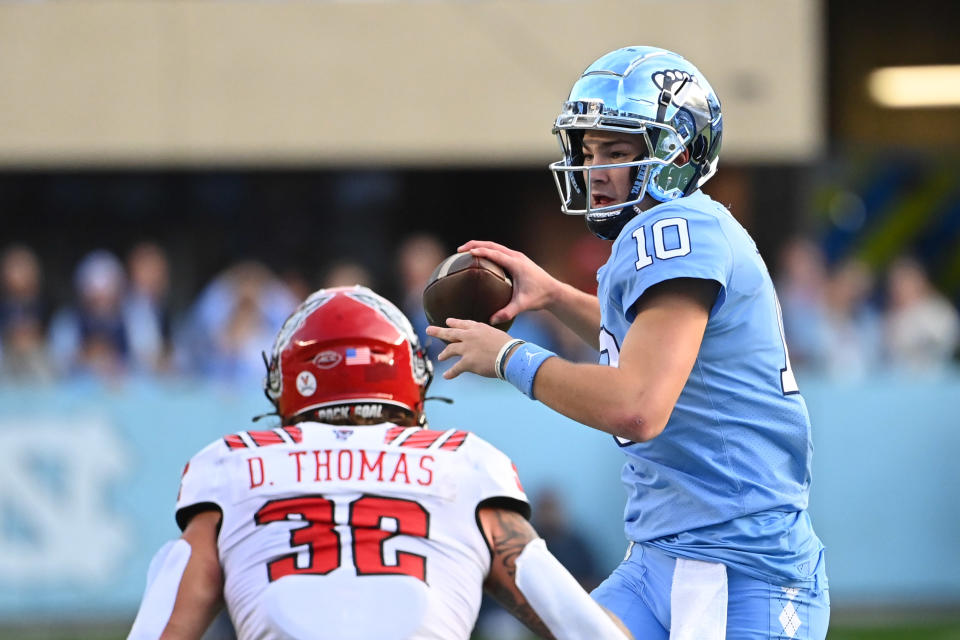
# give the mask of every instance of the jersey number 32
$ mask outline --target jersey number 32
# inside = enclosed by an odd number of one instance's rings
[[[397,550],[395,563],[387,564],[383,545],[390,539],[399,535],[427,538],[429,514],[419,503],[410,500],[372,495],[364,495],[349,504],[349,517],[346,524],[350,528],[353,562],[358,575],[405,574],[426,582],[426,557]],[[278,558],[267,564],[268,575],[271,582],[288,575],[325,575],[341,566],[343,552],[341,537],[334,519],[334,501],[317,495],[281,499],[269,501],[254,515],[258,526],[280,521],[305,521],[307,525],[290,530],[290,544],[291,548],[306,547],[307,562],[298,564],[299,553],[295,552]],[[392,522],[395,526],[384,528],[385,521]]]

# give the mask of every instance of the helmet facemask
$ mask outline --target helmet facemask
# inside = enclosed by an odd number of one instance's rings
[[[588,128],[562,128],[558,125],[554,131],[564,158],[550,165],[561,202],[561,211],[568,215],[583,215],[589,228],[599,237],[614,240],[627,221],[642,211],[640,204],[648,194],[660,202],[684,195],[669,187],[673,179],[674,162],[683,157],[685,148],[683,140],[671,127],[652,123],[638,127],[614,126],[600,123]],[[644,151],[632,161],[617,163],[586,165],[583,158],[583,138],[587,130],[613,131],[638,136],[643,140]],[[625,200],[600,207],[593,207],[591,175],[593,171],[626,168],[631,169],[630,190]],[[661,184],[667,185],[667,190],[662,189]]]
[[[569,215],[585,215],[588,227],[602,238],[615,239],[628,220],[642,211],[641,202],[648,195],[657,202],[665,202],[689,195],[698,189],[715,173],[719,154],[722,128],[719,99],[697,68],[676,53],[654,47],[625,47],[602,56],[586,69],[574,85],[553,127],[564,158],[550,165],[560,197],[562,211]],[[611,131],[642,136],[647,153],[633,162],[584,166],[580,143],[585,132],[591,130]],[[623,201],[594,208],[590,191],[592,170],[631,167],[636,172],[629,196]]]

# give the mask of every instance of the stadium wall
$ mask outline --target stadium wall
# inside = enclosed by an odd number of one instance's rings
[[[186,460],[202,446],[225,433],[264,426],[250,418],[270,408],[260,396],[208,385],[127,380],[114,387],[82,382],[43,388],[0,387],[0,624],[14,624],[28,619],[69,620],[131,619],[141,594],[149,559],[162,542],[179,534],[172,515],[180,473]],[[926,379],[872,379],[868,382],[805,381],[804,390],[815,425],[815,461],[812,509],[815,525],[827,546],[832,598],[838,608],[888,602],[900,605],[960,604],[960,548],[955,544],[960,512],[955,492],[960,483],[956,454],[960,447],[955,410],[960,391],[960,375]],[[439,379],[430,394],[457,397],[455,404],[430,403],[431,422],[434,427],[456,426],[474,430],[512,455],[531,497],[546,486],[559,487],[567,498],[572,522],[594,543],[603,572],[617,564],[626,547],[619,524],[624,497],[618,479],[621,456],[610,438],[561,419],[507,387],[488,380],[468,378],[450,382]]]
[[[552,0],[304,2],[198,2],[191,0],[88,0],[81,2],[0,2],[0,80],[4,103],[0,115],[0,166],[339,166],[344,164],[498,166],[541,165],[554,159],[557,146],[549,131],[573,79],[588,63],[609,50],[632,43],[677,49],[700,67],[724,102],[724,161],[806,161],[823,150],[825,72],[820,2],[795,0],[761,3],[751,0],[687,0],[680,5],[644,0],[596,0],[587,4]],[[595,27],[583,29],[585,6]]]

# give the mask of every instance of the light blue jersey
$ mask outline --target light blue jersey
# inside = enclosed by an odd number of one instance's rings
[[[808,412],[793,377],[783,337],[778,305],[770,275],[750,236],[725,208],[698,191],[690,196],[656,206],[631,219],[614,242],[610,259],[598,272],[598,296],[602,310],[601,363],[618,365],[619,349],[634,317],[632,306],[650,286],[676,277],[713,280],[721,284],[695,364],[663,432],[646,444],[617,439],[627,459],[621,475],[629,496],[625,509],[625,533],[629,540],[650,543],[675,556],[721,562],[781,585],[812,582],[823,548],[806,515],[812,450]]]

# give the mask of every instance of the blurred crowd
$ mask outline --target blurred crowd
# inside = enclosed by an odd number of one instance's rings
[[[74,267],[71,298],[52,301],[45,286],[43,266],[35,251],[20,243],[0,249],[0,381],[33,383],[82,378],[114,380],[133,375],[197,377],[244,385],[258,384],[265,372],[262,352],[269,349],[282,321],[314,287],[362,284],[384,292],[408,314],[433,357],[443,348],[423,333],[427,322],[421,306],[422,289],[434,268],[452,251],[436,236],[419,232],[406,238],[396,249],[390,283],[379,282],[362,263],[344,259],[329,265],[314,282],[285,272],[282,277],[260,262],[249,260],[229,265],[207,282],[182,310],[172,308],[170,256],[162,245],[148,241],[133,246],[122,257],[102,248],[85,254]],[[853,257],[830,265],[819,244],[801,237],[786,243],[774,272],[782,308],[785,335],[794,369],[832,376],[855,377],[878,370],[937,371],[955,362],[960,344],[960,320],[956,307],[934,287],[921,262],[906,256],[894,260],[881,275]],[[593,361],[595,354],[545,312],[518,317],[510,333],[542,345],[574,361]],[[584,290],[595,290],[594,272],[606,257],[600,245],[585,240],[566,253],[564,278]]]
[[[72,273],[72,294],[63,300],[51,299],[42,262],[32,247],[17,243],[0,249],[0,383],[44,383],[66,380],[94,380],[115,381],[136,376],[202,378],[249,388],[260,383],[265,373],[264,356],[285,318],[314,288],[360,284],[382,291],[407,313],[433,357],[443,346],[424,334],[427,321],[421,305],[422,290],[434,268],[452,251],[436,236],[420,233],[409,236],[397,247],[390,282],[380,282],[363,263],[343,258],[326,266],[314,281],[295,273],[277,274],[261,261],[245,260],[227,266],[205,283],[183,308],[174,308],[172,292],[179,285],[172,279],[171,256],[158,242],[141,242],[120,255],[105,249],[92,250],[79,259]],[[559,326],[535,314],[517,321],[512,332],[552,347],[572,359],[593,357]]]
[[[782,309],[784,330],[792,365],[796,370],[813,372],[833,378],[856,378],[881,371],[897,371],[912,374],[941,371],[956,363],[960,343],[960,316],[955,305],[934,286],[923,264],[909,255],[898,256],[879,274],[865,262],[853,257],[830,264],[819,244],[807,238],[795,238],[786,244],[781,253],[776,275],[776,286]]]

